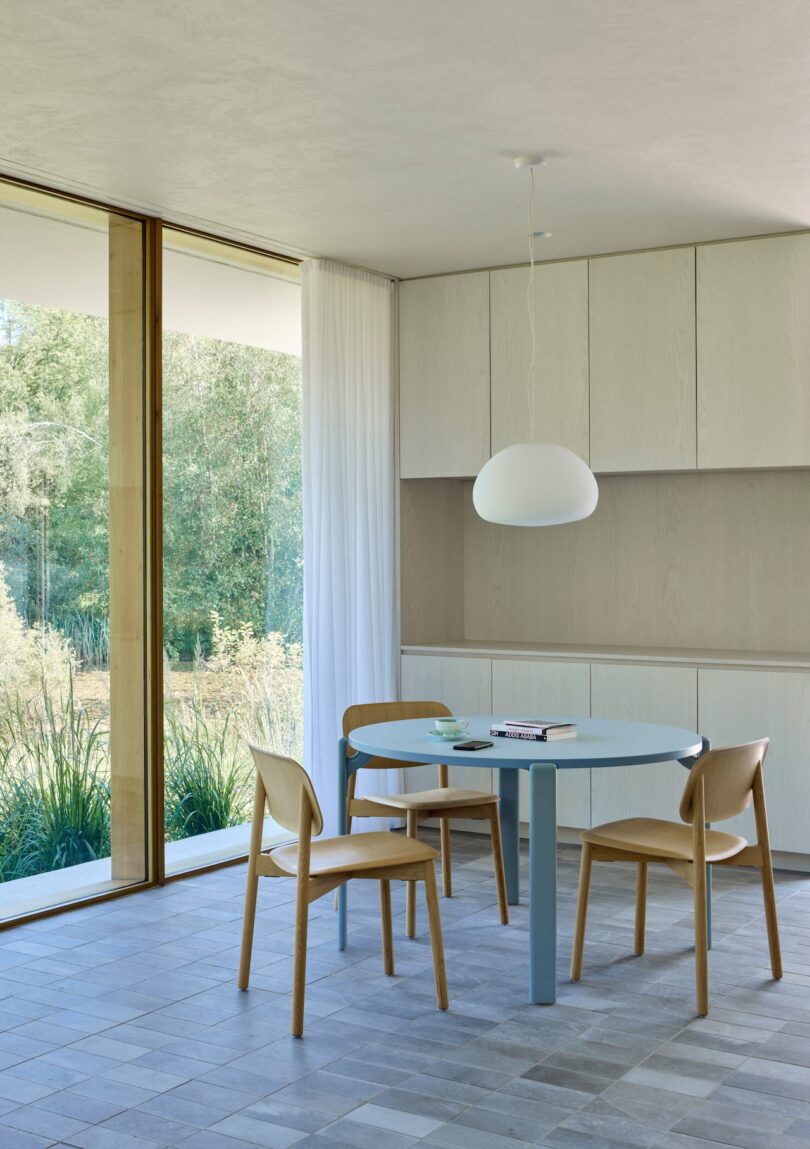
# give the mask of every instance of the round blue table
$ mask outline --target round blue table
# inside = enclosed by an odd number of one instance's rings
[[[471,753],[454,749],[453,742],[440,742],[428,735],[431,719],[415,719],[370,725],[353,731],[349,748],[346,739],[340,739],[338,781],[339,833],[346,833],[348,777],[375,756],[411,763],[442,763],[498,770],[501,819],[508,899],[513,905],[519,901],[519,819],[518,802],[519,770],[528,771],[530,784],[529,939],[529,1001],[539,1004],[552,1004],[556,998],[557,819],[556,814],[556,776],[558,770],[615,767],[677,760],[689,768],[708,747],[708,742],[695,732],[673,727],[616,720],[560,717],[553,720],[576,722],[577,738],[544,743],[490,737],[490,726],[505,716],[471,716],[467,733],[457,740],[482,739],[495,743],[492,747]],[[346,948],[346,886],[342,886],[338,898],[338,948]]]

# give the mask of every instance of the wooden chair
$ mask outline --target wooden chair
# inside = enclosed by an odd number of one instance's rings
[[[303,1031],[308,915],[309,904],[353,877],[380,881],[383,962],[386,975],[394,974],[390,880],[425,881],[433,959],[437,1007],[443,1011],[449,1007],[434,861],[438,853],[427,845],[398,834],[381,832],[312,840],[323,828],[322,812],[309,776],[296,761],[251,746],[257,771],[249,857],[238,987],[248,989],[259,876],[296,877],[296,904],[292,1015],[291,1034],[301,1036]],[[265,807],[277,824],[298,834],[298,842],[272,849],[268,855],[261,853]]]
[[[509,919],[500,824],[498,796],[488,792],[449,787],[447,765],[438,764],[438,789],[369,798],[355,797],[357,771],[349,779],[347,828],[350,833],[353,818],[387,816],[398,813],[406,816],[406,831],[409,837],[416,839],[419,824],[431,818],[439,819],[442,868],[442,891],[445,898],[452,895],[450,818],[464,818],[489,822],[499,910],[501,924],[508,925]],[[343,715],[343,732],[350,744],[350,733],[358,727],[391,721],[419,718],[431,719],[452,714],[445,705],[432,701],[364,703],[349,707]],[[415,883],[409,883],[406,894],[406,936],[415,937]],[[365,765],[362,769],[398,769],[419,764],[376,758]]]
[[[762,769],[770,740],[764,739],[750,743],[706,752],[692,767],[682,798],[679,814],[684,824],[640,817],[606,824],[584,832],[571,973],[572,982],[580,981],[592,861],[629,861],[638,863],[634,951],[638,956],[644,952],[647,870],[649,862],[663,862],[693,887],[694,897],[697,1012],[704,1017],[708,1011],[707,865],[757,866],[760,870],[773,978],[782,978],[781,954]],[[750,845],[743,837],[706,828],[706,824],[733,818],[753,802],[758,842]]]

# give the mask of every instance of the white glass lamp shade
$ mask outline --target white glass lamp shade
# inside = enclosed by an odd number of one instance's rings
[[[519,443],[505,448],[490,459],[480,471],[473,487],[473,503],[480,517],[493,523],[521,526],[539,526],[559,524],[585,519],[593,513],[598,501],[598,487],[595,476],[584,461],[569,449],[553,443]]]

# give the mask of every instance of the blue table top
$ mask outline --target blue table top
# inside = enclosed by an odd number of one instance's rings
[[[439,762],[465,766],[527,768],[534,762],[553,762],[560,769],[600,767],[653,763],[691,758],[701,753],[703,745],[701,736],[694,732],[674,727],[617,720],[543,715],[555,721],[569,721],[577,724],[577,738],[546,742],[525,741],[491,737],[489,731],[492,724],[510,716],[470,716],[467,732],[455,740],[483,739],[495,743],[492,747],[474,752],[455,750],[453,740],[444,742],[427,735],[434,723],[429,718],[380,723],[359,728],[352,732],[349,741],[353,749],[372,755],[402,761],[424,763]]]

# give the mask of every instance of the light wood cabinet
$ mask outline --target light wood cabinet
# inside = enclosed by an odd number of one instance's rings
[[[400,286],[400,437],[401,477],[406,478],[475,476],[490,456],[489,316],[489,273],[480,272],[404,282]]]
[[[533,440],[557,442],[589,461],[588,330],[588,266],[585,260],[535,266],[534,311],[536,342],[534,385],[531,392],[534,417]],[[514,443],[530,441],[530,426],[528,388],[531,357],[531,331],[527,306],[530,269],[521,267],[490,272],[491,405],[492,454]]]
[[[589,261],[590,375],[590,436],[591,466],[597,472],[676,470],[696,467],[695,288],[695,249],[685,248],[598,258]]]
[[[701,733],[710,739],[713,746],[729,745],[766,737],[771,739],[764,769],[766,798],[772,848],[782,852],[810,854],[810,713],[810,674],[793,672],[699,669],[699,720]],[[749,811],[719,827],[755,840],[754,815]]]
[[[401,662],[401,695],[403,700],[430,700],[442,702],[458,715],[465,716],[491,713],[491,662],[488,658],[420,655],[403,655]],[[492,770],[483,768],[450,766],[450,785],[492,792]],[[432,788],[437,785],[437,772],[434,766],[408,768],[405,772],[406,791],[410,792]],[[441,744],[437,744],[437,762],[441,757]],[[431,720],[425,720],[426,729],[432,725]]]
[[[588,716],[590,712],[590,666],[586,663],[493,659],[492,664],[492,710],[496,716],[533,717]],[[591,786],[591,770],[561,770],[558,775],[557,819],[560,826],[582,829],[590,826]],[[529,821],[528,780],[526,772],[522,770],[520,781],[520,817],[523,822]],[[553,747],[540,743],[537,755],[545,757],[553,752]]]
[[[593,717],[669,725],[691,730],[697,730],[697,670],[693,667],[666,667],[613,664],[593,664],[591,668],[591,704]],[[686,769],[677,762],[593,770],[592,783],[592,817],[594,825],[630,817],[650,817],[677,821],[681,796],[687,779]]]
[[[697,250],[698,465],[707,468],[810,466],[810,234],[706,245]]]

